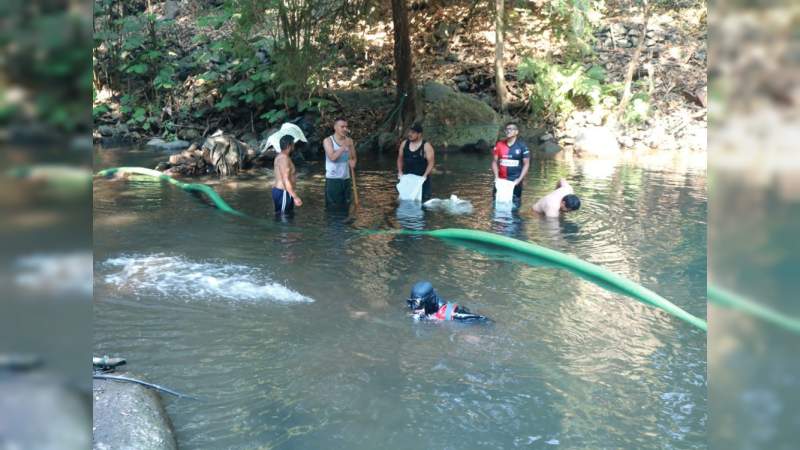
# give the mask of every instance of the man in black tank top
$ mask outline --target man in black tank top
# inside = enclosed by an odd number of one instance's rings
[[[431,186],[430,175],[433,169],[435,162],[433,146],[422,139],[423,128],[420,123],[415,123],[410,128],[408,132],[408,139],[403,141],[399,146],[397,159],[398,179],[405,174],[412,174],[425,177],[422,189],[422,201],[424,202],[431,198]]]

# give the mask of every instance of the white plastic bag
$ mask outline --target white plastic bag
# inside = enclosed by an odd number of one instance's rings
[[[422,186],[426,179],[425,177],[411,174],[403,174],[400,178],[397,188],[399,195],[399,199],[402,201],[421,201],[422,195]]]
[[[497,178],[495,181],[496,194],[495,195],[495,207],[504,209],[513,207],[513,193],[515,185],[513,181]]]
[[[442,210],[451,214],[459,215],[462,214],[469,214],[473,212],[472,204],[468,200],[460,199],[454,194],[452,194],[449,199],[444,199],[434,198],[427,201],[423,204],[424,207],[436,210]]]

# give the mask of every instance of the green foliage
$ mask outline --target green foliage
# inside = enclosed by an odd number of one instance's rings
[[[196,23],[201,32],[191,37],[192,51],[182,55],[175,51],[178,39],[174,21],[164,20],[142,12],[142,3],[117,2],[112,0],[95,0],[95,78],[115,92],[120,92],[119,110],[124,120],[133,126],[168,133],[182,120],[196,120],[210,114],[223,114],[233,120],[254,115],[274,124],[296,113],[327,111],[332,104],[317,95],[325,80],[320,75],[338,56],[363,53],[364,41],[348,37],[347,30],[370,10],[364,6],[374,0],[226,0],[221,7],[212,7],[201,13]],[[222,39],[210,31],[233,25]],[[162,123],[157,120],[167,106],[173,116]],[[93,112],[98,115],[107,112],[99,105]]]
[[[521,80],[529,84],[531,112],[558,122],[564,120],[569,114],[582,105],[596,106],[601,105],[610,106],[617,102],[615,95],[620,89],[620,84],[605,84],[606,73],[601,66],[592,66],[588,69],[577,63],[562,65],[552,63],[539,59],[525,58],[518,68],[518,75]]]
[[[93,107],[92,114],[93,118],[95,119],[111,111],[111,109],[105,104],[100,104],[98,105]]]
[[[639,124],[644,122],[650,113],[651,102],[650,96],[646,93],[640,92],[633,95],[623,115],[622,121],[627,124]]]
[[[572,56],[591,53],[591,45],[594,39],[593,35],[594,27],[598,25],[602,18],[605,5],[603,0],[546,0],[544,10],[548,16],[551,27],[557,35],[565,39],[569,45],[568,52]]]
[[[175,87],[176,85],[174,78],[175,74],[175,69],[171,66],[165,66],[160,69],[157,75],[153,81],[153,85],[156,90],[162,90],[167,91]]]
[[[225,10],[219,11],[219,10],[211,13],[207,15],[199,17],[196,22],[199,27],[210,27],[214,29],[218,29],[222,27],[222,25],[230,19],[233,13],[231,11]]]
[[[0,121],[5,123],[18,120],[43,122],[61,131],[72,132],[91,127],[91,119],[84,102],[91,90],[92,70],[86,56],[85,41],[91,37],[91,23],[76,12],[34,4],[18,9],[20,13],[12,14],[13,9],[3,14],[3,25],[0,29],[0,45],[3,49],[0,66],[3,76],[0,82],[0,97],[5,97],[4,88],[22,89],[26,94],[23,98],[9,102],[5,99],[0,99]],[[19,2],[5,2],[3,6],[13,6]]]
[[[260,118],[266,120],[270,124],[274,124],[279,122],[287,117],[286,111],[277,109],[273,109],[261,115]]]

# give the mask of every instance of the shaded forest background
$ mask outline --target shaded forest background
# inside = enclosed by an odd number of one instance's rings
[[[606,131],[625,149],[706,149],[706,4],[695,0],[661,0],[657,2],[572,0],[502,1],[434,0],[407,2],[396,0],[234,0],[172,1],[140,0],[124,1],[96,0],[94,10],[93,117],[96,137],[121,137],[136,140],[152,137],[197,141],[220,129],[248,140],[262,140],[272,127],[298,116],[324,129],[335,115],[348,116],[355,138],[379,147],[378,133],[399,136],[405,126],[427,114],[418,96],[434,82],[480,101],[496,112],[500,122],[514,119],[537,133],[529,138],[549,152],[574,146],[584,131]],[[407,38],[409,47],[403,56],[402,41]]]

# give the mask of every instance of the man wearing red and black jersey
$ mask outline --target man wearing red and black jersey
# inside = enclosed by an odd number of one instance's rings
[[[505,131],[507,139],[498,141],[495,146],[493,152],[492,170],[496,179],[497,178],[513,181],[515,185],[513,195],[514,208],[519,208],[521,203],[522,183],[529,169],[530,163],[530,151],[524,142],[517,138],[519,132],[519,128],[515,123],[510,123],[505,126]],[[493,197],[497,191],[493,190]]]

